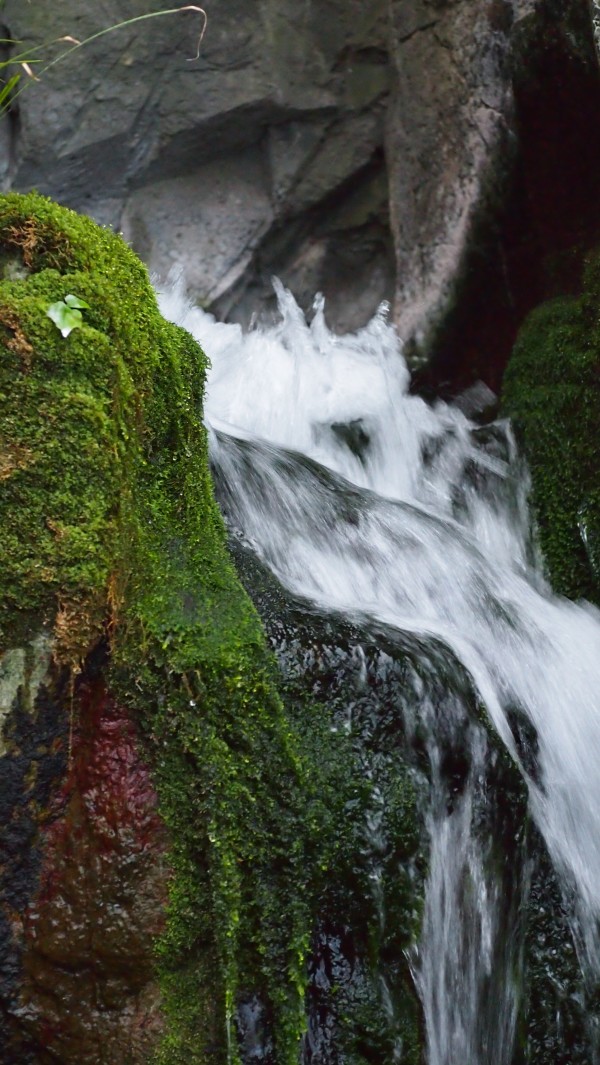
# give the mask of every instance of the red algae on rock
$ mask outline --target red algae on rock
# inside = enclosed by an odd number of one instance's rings
[[[130,716],[106,689],[102,675],[84,676],[78,688],[74,717],[76,724],[68,770],[42,835],[42,861],[39,890],[28,906],[23,921],[21,1016],[23,1029],[42,1052],[72,1065],[93,1065],[102,1062],[146,1062],[162,1026],[154,962],[154,939],[163,929],[169,869],[164,860],[167,842],[148,768],[141,756],[136,728]]]

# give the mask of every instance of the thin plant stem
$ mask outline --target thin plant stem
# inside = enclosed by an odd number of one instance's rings
[[[203,16],[203,26],[198,42],[196,54],[190,61],[194,61],[199,58],[199,49],[206,30],[207,22],[207,15],[203,8],[195,5],[187,5],[179,7],[166,9],[155,12],[143,14],[105,28],[97,32],[81,41],[77,41],[69,48],[56,57],[45,66],[39,74],[42,75],[73,52],[85,46],[107,34],[145,20],[157,17],[166,16],[189,11],[193,11]],[[66,40],[66,38],[58,38],[54,43],[61,40]]]
[[[151,12],[131,18],[105,28],[80,41],[71,36],[64,36],[39,45],[33,46],[14,56],[0,62],[0,71],[9,66],[20,65],[31,79],[40,80],[46,72],[77,50],[112,32],[149,19],[187,12],[193,12],[202,16],[203,22],[197,45],[196,54],[187,61],[196,61],[199,57],[201,44],[207,27],[208,17],[203,7],[191,4]],[[0,90],[0,114],[10,106],[24,90],[24,85],[16,89],[21,74],[15,74]],[[43,58],[36,57],[38,53],[61,42],[72,42],[72,46],[63,51],[34,74],[32,64],[43,64]],[[17,44],[21,42],[0,38],[0,44]]]

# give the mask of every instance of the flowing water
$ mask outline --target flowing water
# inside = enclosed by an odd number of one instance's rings
[[[212,456],[224,494],[228,519],[288,589],[323,606],[443,642],[466,670],[497,733],[527,783],[530,807],[572,905],[573,932],[582,965],[589,973],[600,969],[600,613],[593,607],[555,598],[545,583],[530,536],[526,472],[518,457],[508,423],[476,427],[456,408],[440,402],[433,406],[408,393],[409,375],[396,335],[382,311],[357,335],[337,337],[327,329],[321,300],[309,326],[290,294],[277,285],[280,320],[244,335],[238,326],[220,324],[186,303],[178,288],[161,296],[163,312],[195,335],[212,360],[206,407]],[[451,809],[445,801],[433,711],[428,741],[433,783],[428,823],[431,847],[423,929],[412,967],[426,1017],[429,1065],[509,1065],[518,1010],[510,972],[516,961],[505,949],[498,884],[494,879],[488,844],[473,831],[473,811],[486,757],[485,729],[473,726],[469,732],[470,760],[467,786]],[[517,723],[524,720],[536,744],[525,758]]]

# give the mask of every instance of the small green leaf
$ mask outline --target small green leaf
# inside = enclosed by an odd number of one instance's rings
[[[0,114],[9,108],[12,95],[20,80],[20,74],[15,74],[4,84],[0,86]]]
[[[70,308],[90,309],[90,306],[83,300],[72,294],[70,294],[65,297],[65,302]]]
[[[81,327],[83,320],[81,311],[68,306],[65,301],[58,301],[50,306],[47,311],[47,315],[54,323],[60,331],[63,337],[67,337],[74,329]]]
[[[47,311],[47,315],[55,324],[60,331],[63,337],[67,337],[71,331],[82,326],[83,322],[82,314],[80,309],[89,309],[89,305],[83,300],[73,294],[68,294],[65,299],[52,304]]]

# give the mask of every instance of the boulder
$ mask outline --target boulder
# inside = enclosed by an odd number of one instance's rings
[[[251,8],[234,0],[207,0],[208,26],[198,59],[193,59],[203,19],[192,13],[148,20],[106,35],[43,73],[44,92],[30,85],[18,101],[18,122],[12,124],[12,164],[8,183],[17,190],[36,189],[121,230],[163,281],[173,266],[185,269],[193,296],[209,307],[233,291],[226,308],[236,307],[250,280],[264,282],[300,255],[311,264],[307,281],[312,296],[319,287],[335,288],[333,270],[322,261],[339,228],[327,222],[331,198],[347,185],[354,186],[383,144],[383,101],[390,85],[385,36],[385,3],[381,0],[366,13],[358,1],[327,0],[319,6],[263,1]],[[147,5],[135,0],[125,7],[113,0],[103,6],[102,18],[71,0],[56,10],[26,11],[20,3],[8,0],[2,15],[11,35],[28,47],[69,34],[81,40],[104,26],[146,13]],[[379,238],[375,252],[383,264],[362,313],[369,317],[382,297],[390,296],[390,248]],[[372,273],[374,249],[370,246],[353,259]],[[289,227],[298,230],[290,248],[282,249],[278,234]],[[324,254],[310,257],[309,248],[315,238],[324,245]],[[385,222],[385,199],[375,207]],[[53,45],[44,55],[54,55],[62,46]],[[364,229],[362,220],[351,229]]]
[[[559,201],[558,188],[571,189],[573,203],[597,181],[598,67],[594,54],[591,0],[379,0],[366,10],[357,0],[326,0],[319,4],[260,0],[250,8],[236,0],[206,0],[207,27],[198,57],[194,58],[203,17],[192,12],[147,19],[105,34],[47,70],[41,62],[42,85],[27,84],[4,125],[3,186],[25,191],[33,187],[122,231],[160,282],[183,270],[193,299],[218,315],[247,324],[254,315],[273,311],[271,275],[279,275],[307,309],[318,290],[326,294],[328,322],[341,333],[364,325],[383,299],[393,304],[393,317],[415,366],[432,362],[434,385],[449,381],[460,390],[479,377],[495,390],[520,322],[543,293],[547,260],[575,229],[575,208]],[[142,0],[104,3],[101,17],[71,0],[57,8],[6,0],[2,12],[7,31],[28,47],[69,34],[82,39],[124,19],[148,14]],[[589,206],[583,231],[599,232]],[[42,49],[43,58],[70,46],[54,44]]]
[[[533,311],[521,329],[505,374],[502,402],[503,411],[513,419],[531,472],[532,498],[547,574],[553,587],[558,593],[574,599],[585,598],[600,604],[600,570],[598,552],[600,532],[600,478],[598,470],[600,427],[598,416],[600,360],[600,333],[597,309],[600,296],[600,256],[597,251],[588,261],[579,295],[546,301]]]
[[[410,4],[391,0],[392,44],[396,76],[388,118],[387,153],[390,176],[390,205],[398,274],[394,312],[400,335],[412,343],[415,352],[428,352],[458,293],[478,226],[502,196],[515,154],[512,96],[508,62],[510,32],[515,14],[509,2],[417,0]]]
[[[305,956],[313,920],[314,870],[320,862],[321,813],[315,808],[310,765],[276,692],[274,668],[255,612],[226,553],[224,528],[213,497],[201,414],[206,357],[188,334],[161,319],[145,268],[119,237],[41,196],[0,196],[0,529],[4,553],[0,584],[0,753],[1,853],[0,1021],[5,1065],[44,1063],[146,1062],[157,1051],[161,1062],[229,1061],[237,1003],[258,997],[268,1011],[276,1062],[295,1062],[304,1022]],[[74,300],[79,304],[71,332],[55,323]]]

